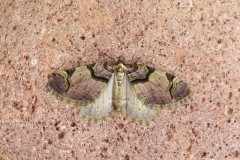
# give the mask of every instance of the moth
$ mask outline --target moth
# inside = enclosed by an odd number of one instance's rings
[[[117,61],[113,64],[107,62],[91,64],[74,68],[57,73],[52,73],[49,77],[47,85],[47,90],[61,100],[77,106],[79,107],[79,112],[80,116],[94,122],[110,117],[113,111],[119,111],[124,115],[131,119],[134,122],[140,124],[148,124],[156,118],[161,108],[175,106],[187,100],[190,96],[190,90],[187,84],[175,76],[153,68],[146,65],[134,64],[130,64],[126,63],[124,57],[120,56]]]

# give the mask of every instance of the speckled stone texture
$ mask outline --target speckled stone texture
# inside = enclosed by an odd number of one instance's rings
[[[240,159],[240,4],[240,0],[198,1],[188,0],[171,2],[167,0],[158,1],[148,0],[138,1],[120,0],[84,0],[80,1],[70,0],[57,1],[47,0],[43,1],[39,0],[32,1],[22,0],[17,1],[1,0],[0,5],[0,123],[0,159],[6,160],[19,159],[39,159],[98,160],[102,159],[139,160],[205,159],[224,160]],[[133,124],[119,113],[114,114],[111,118],[105,121],[93,124],[87,122],[80,118],[77,112],[77,108],[60,101],[45,91],[48,75],[53,72],[71,68],[80,65],[116,58],[122,54],[129,60],[147,64],[178,76],[188,83],[193,93],[193,97],[189,102],[174,109],[163,109],[155,123],[148,126],[141,126]]]

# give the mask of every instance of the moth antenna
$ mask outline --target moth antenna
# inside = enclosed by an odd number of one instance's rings
[[[125,64],[126,62],[125,57],[122,55],[118,57],[117,63],[121,63]]]
[[[106,57],[110,59],[115,63],[117,62],[116,59],[115,59],[112,57],[106,54],[105,52],[101,51],[97,44],[98,43],[94,44],[97,49],[99,53],[98,56],[100,57],[104,57],[102,58]]]
[[[151,58],[148,58],[146,62],[147,64],[151,64],[153,60],[152,56]]]
[[[141,57],[133,56],[131,60],[132,63],[134,64],[138,64],[139,60],[140,62]]]
[[[140,61],[141,57],[137,57],[136,61],[135,62],[136,64]]]
[[[105,53],[104,52],[104,56],[105,56],[114,61],[115,64],[117,62],[115,58],[114,60],[114,58],[110,56]]]
[[[100,52],[99,57],[106,57],[110,59],[115,63],[117,62],[114,58],[110,56],[103,52],[99,51]]]

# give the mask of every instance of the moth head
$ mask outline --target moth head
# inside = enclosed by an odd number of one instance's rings
[[[118,57],[117,64],[121,64],[119,63],[125,64],[125,57],[122,55]]]
[[[120,63],[115,66],[115,71],[118,73],[124,73],[125,72],[127,68],[126,67],[123,63]]]

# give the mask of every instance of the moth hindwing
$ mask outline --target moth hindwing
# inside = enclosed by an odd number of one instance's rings
[[[61,100],[75,105],[79,107],[79,113],[82,117],[94,122],[109,117],[113,111],[119,111],[136,123],[143,124],[148,124],[156,118],[161,108],[175,106],[183,102],[190,97],[190,90],[186,83],[175,76],[153,68],[143,65],[130,65],[126,64],[122,61],[118,61],[115,65],[110,65],[107,63],[98,63],[85,66],[76,67],[76,68],[56,73],[51,74],[47,86],[47,90]]]

